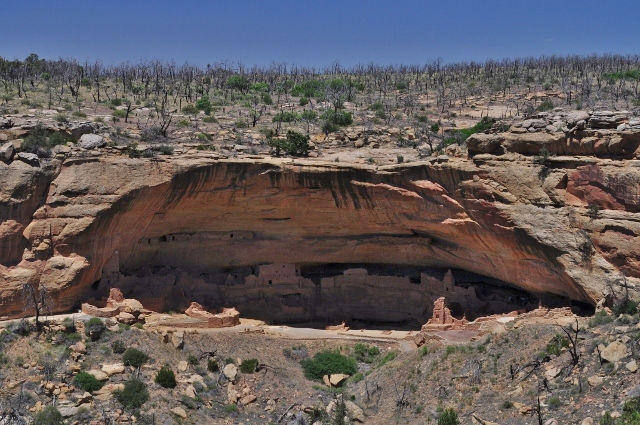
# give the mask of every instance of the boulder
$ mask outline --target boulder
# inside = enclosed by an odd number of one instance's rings
[[[0,146],[0,160],[6,162],[10,162],[13,157],[15,150],[13,144],[12,145],[11,141]]]
[[[335,387],[340,386],[349,376],[350,375],[342,374],[331,374],[329,378],[330,384]]]
[[[255,395],[251,394],[245,396],[240,399],[239,403],[244,406],[254,402],[258,399],[257,398]]]
[[[185,389],[183,393],[183,394],[187,396],[187,397],[194,398],[197,396],[197,393],[193,385],[188,385]]]
[[[638,369],[637,364],[635,360],[632,360],[625,365],[626,369],[630,371],[631,373],[635,373],[637,370]]]
[[[188,364],[187,361],[179,361],[178,366],[178,368],[177,366],[179,372],[186,372],[188,368]]]
[[[619,361],[629,356],[630,354],[628,350],[626,345],[621,343],[617,341],[614,341],[607,346],[602,350],[600,354],[603,359],[609,362],[614,363]]]
[[[173,414],[183,419],[185,419],[187,418],[187,414],[185,410],[181,407],[175,407],[170,410]]]
[[[109,376],[111,376],[115,374],[120,374],[125,372],[125,366],[122,364],[115,363],[117,364],[104,364],[100,370]]]
[[[38,156],[38,155],[30,153],[23,152],[19,152],[16,157],[20,160],[30,165],[35,166],[40,166],[40,162]]]
[[[78,142],[78,146],[84,149],[91,150],[96,148],[103,147],[106,143],[103,137],[99,135],[93,134],[83,134],[80,138]]]
[[[184,346],[184,331],[178,331],[173,333],[171,337],[172,343],[175,349],[182,349]]]
[[[235,387],[235,385],[231,384],[229,384],[227,388],[227,402],[230,404],[236,404],[239,398],[239,395]]]
[[[100,381],[104,381],[108,380],[108,375],[104,372],[100,370],[94,369],[87,371],[88,374],[93,375],[96,379]]]
[[[567,125],[570,128],[575,127],[576,123],[582,120],[587,121],[590,117],[590,115],[585,111],[578,110],[576,111],[572,111],[568,113],[566,117]]]
[[[345,403],[346,410],[349,417],[353,422],[359,422],[364,423],[365,419],[364,413],[362,409],[357,405],[353,402],[348,399]]]
[[[237,377],[237,367],[233,364],[231,363],[226,365],[223,369],[223,373],[226,378],[231,382],[235,382]]]
[[[589,377],[588,376],[587,380],[590,386],[595,386],[593,387],[600,385],[604,380],[604,378],[600,376],[596,375],[594,375]]]

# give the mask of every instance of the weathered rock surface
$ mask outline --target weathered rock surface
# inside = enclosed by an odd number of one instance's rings
[[[594,304],[608,291],[607,283],[619,281],[623,270],[632,286],[640,279],[640,223],[635,214],[640,210],[640,161],[629,159],[616,160],[575,157],[554,157],[550,165],[539,165],[530,158],[508,153],[500,156],[478,154],[472,159],[459,158],[376,168],[299,160],[223,160],[177,157],[161,161],[115,157],[79,158],[64,161],[42,159],[40,168],[17,161],[0,165],[0,315],[22,314],[18,290],[23,284],[44,285],[54,298],[56,310],[66,310],[89,298],[105,297],[114,285],[143,302],[166,303],[187,308],[189,299],[201,299],[207,307],[236,306],[241,313],[280,314],[283,319],[309,318],[322,295],[353,305],[400,288],[408,303],[432,305],[433,300],[419,298],[426,287],[402,280],[346,275],[324,280],[319,287],[294,269],[296,264],[379,264],[460,269],[499,280],[542,297],[552,294]],[[479,135],[479,141],[497,137],[504,147],[519,145],[526,153],[538,153],[540,146],[564,146],[563,134],[535,132],[536,139],[519,139],[517,134]],[[639,134],[600,129],[593,145],[621,143],[620,152],[630,152]],[[394,315],[393,307],[373,305],[357,313],[360,317]],[[293,272],[282,275],[274,269],[260,274],[249,267],[268,265],[293,265]],[[159,291],[151,300],[150,285]],[[366,292],[359,282],[369,281]],[[598,208],[596,217],[588,205]]]

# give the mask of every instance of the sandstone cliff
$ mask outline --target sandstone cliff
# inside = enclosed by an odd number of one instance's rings
[[[462,269],[500,280],[544,298],[545,294],[557,294],[573,300],[594,303],[625,280],[632,285],[640,279],[640,160],[613,160],[588,157],[555,157],[541,166],[531,158],[512,153],[499,156],[480,154],[471,159],[436,160],[386,167],[353,166],[315,161],[270,159],[220,160],[198,155],[175,157],[166,160],[132,159],[119,155],[42,161],[40,168],[20,161],[0,163],[2,179],[0,205],[0,310],[4,316],[21,313],[19,290],[25,283],[44,285],[55,300],[55,310],[67,310],[94,296],[128,272],[143,280],[144,273],[170,266],[197,276],[208,272],[271,263],[300,264],[395,264]],[[153,298],[153,283],[147,280],[148,290]]]

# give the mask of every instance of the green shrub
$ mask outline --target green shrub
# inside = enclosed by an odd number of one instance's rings
[[[113,113],[113,117],[116,118],[125,118],[126,116],[126,111],[122,110],[114,110]]]
[[[551,396],[549,400],[549,407],[554,410],[558,409],[561,405],[562,404],[560,398],[557,396]]]
[[[198,110],[195,105],[188,104],[182,108],[182,112],[185,114],[190,115],[194,115],[198,113]]]
[[[54,146],[63,144],[67,143],[67,139],[59,132],[53,132],[49,137],[49,146],[53,147]]]
[[[54,118],[57,122],[62,123],[68,123],[69,121],[68,117],[64,114],[58,113]]]
[[[293,122],[299,119],[299,114],[292,112],[287,111],[283,111],[279,113],[278,113],[272,118],[272,122],[284,122],[288,123]]]
[[[321,119],[327,122],[331,122],[336,125],[344,127],[353,124],[353,118],[351,113],[344,111],[340,111],[327,110],[321,115]]]
[[[454,409],[452,408],[448,408],[443,411],[438,417],[438,425],[458,425],[459,423],[458,416]]]
[[[23,152],[38,154],[43,156],[49,153],[50,146],[49,142],[48,133],[46,129],[39,123],[30,130],[29,134],[23,141],[20,148]]]
[[[300,98],[299,103],[300,106],[305,106],[309,103],[309,99],[308,98],[303,96],[303,97]]]
[[[321,129],[324,134],[327,135],[330,133],[334,133],[340,130],[340,127],[336,124],[330,121],[324,121],[322,125]]]
[[[247,121],[241,118],[240,117],[234,124],[236,128],[248,128],[248,124]]]
[[[64,331],[67,333],[71,333],[76,332],[76,327],[74,321],[71,317],[68,317],[63,320],[62,325],[65,329]]]
[[[87,114],[81,111],[74,111],[72,114],[73,116],[81,118],[86,118],[87,116]]]
[[[149,360],[149,356],[137,349],[133,348],[128,348],[124,353],[122,357],[124,364],[128,366],[132,366],[136,368],[139,368]]]
[[[550,100],[546,99],[548,100],[544,100],[536,109],[536,111],[546,111],[550,110],[554,108],[554,104]]]
[[[378,364],[378,367],[382,367],[383,366],[387,363],[393,360],[398,356],[398,352],[396,351],[390,351],[382,358]]]
[[[638,313],[638,307],[639,303],[630,299],[626,299],[614,306],[613,311],[616,316],[623,314],[634,315]]]
[[[122,405],[124,408],[131,409],[136,409],[141,407],[149,398],[149,394],[146,385],[141,381],[135,378],[132,378],[125,382],[123,390],[115,391],[114,396]]]
[[[212,110],[212,106],[208,96],[203,96],[203,97],[197,100],[195,104],[195,109],[204,111],[206,115],[210,115],[210,114]]]
[[[243,373],[247,374],[251,374],[255,372],[256,368],[258,365],[258,360],[256,359],[250,359],[246,360],[243,360],[240,366],[240,371]]]
[[[214,359],[210,359],[208,360],[207,369],[211,372],[218,372],[220,369],[219,364]]]
[[[47,406],[41,411],[36,414],[34,420],[33,425],[63,425],[64,423],[63,417],[56,407],[52,406]]]
[[[166,145],[160,145],[157,149],[161,154],[166,155],[173,155],[174,151],[174,149],[172,146]]]
[[[205,123],[217,123],[218,121],[216,117],[212,115],[202,118]]]
[[[606,311],[602,310],[594,315],[589,321],[588,323],[590,327],[594,327],[602,324],[606,324],[611,322],[615,319],[614,318],[613,316],[608,314]]]
[[[85,325],[85,333],[87,336],[92,335],[95,339],[99,339],[102,333],[106,327],[104,323],[100,318],[94,317],[87,321]]]
[[[359,343],[354,346],[353,355],[354,359],[358,362],[369,363],[367,364],[373,363],[380,353],[379,347],[373,346],[369,346],[365,344]]]
[[[127,349],[126,345],[123,341],[119,340],[115,340],[111,344],[112,349],[115,354],[123,354],[126,350]]]
[[[229,404],[224,407],[225,412],[229,414],[236,413],[240,412],[236,404]]]
[[[117,107],[122,105],[122,99],[119,98],[115,98],[110,101],[112,102],[110,102],[113,107]]]
[[[77,374],[74,378],[74,384],[79,387],[85,391],[89,392],[93,392],[98,390],[102,388],[104,384],[98,380],[92,375],[86,372],[82,371]]]
[[[157,383],[161,386],[165,388],[175,388],[177,384],[175,378],[175,374],[169,367],[163,366],[159,371],[156,376],[155,381]]]
[[[504,409],[509,409],[513,407],[513,402],[510,401],[510,400],[506,400],[502,403],[501,407]]]
[[[614,425],[615,423],[614,419],[611,414],[610,411],[606,411],[599,421],[600,425]]]
[[[189,355],[187,360],[189,364],[193,366],[197,366],[199,363],[199,359],[197,356],[193,355]]]
[[[323,351],[317,353],[313,358],[301,360],[301,364],[303,368],[305,377],[312,380],[321,380],[325,374],[326,375],[341,373],[351,375],[355,374],[357,371],[357,365],[355,360],[351,358],[348,358],[336,351]]]

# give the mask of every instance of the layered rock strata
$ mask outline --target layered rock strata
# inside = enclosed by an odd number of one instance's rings
[[[22,314],[20,291],[25,283],[46,288],[53,299],[55,312],[76,308],[86,299],[105,296],[111,286],[140,290],[159,303],[171,286],[171,297],[201,300],[185,293],[185,287],[220,298],[223,305],[246,306],[249,310],[264,311],[260,300],[268,298],[277,270],[254,274],[257,265],[382,264],[461,269],[505,282],[542,298],[549,294],[593,304],[607,294],[628,286],[633,297],[640,277],[640,160],[589,157],[554,157],[545,162],[509,152],[500,155],[478,154],[471,158],[439,158],[423,162],[380,167],[285,159],[218,160],[195,154],[165,159],[131,159],[118,155],[41,161],[37,167],[18,160],[0,164],[0,313],[9,317]],[[310,304],[298,301],[298,294],[333,285],[333,294],[341,294],[342,278],[307,284],[296,277],[281,287],[282,311],[273,314],[297,315]],[[228,272],[227,283],[207,280],[208,274],[248,268],[240,280]],[[405,283],[362,278],[350,279],[368,288]],[[241,284],[242,300],[224,295],[230,288]],[[353,290],[354,300],[366,298],[367,291]]]

